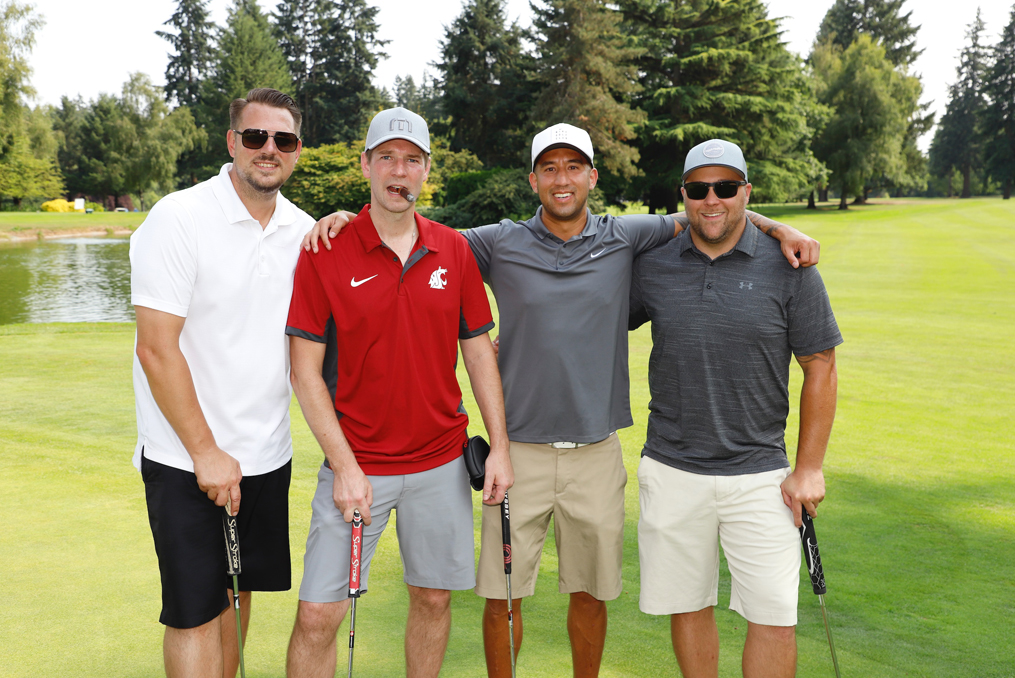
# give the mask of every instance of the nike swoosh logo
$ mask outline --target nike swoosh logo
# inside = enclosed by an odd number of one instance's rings
[[[599,256],[605,252],[607,248],[604,247],[603,249],[596,253],[591,254],[590,258],[595,258]]]
[[[359,286],[372,279],[377,277],[380,274],[376,274],[368,278],[358,281],[353,277],[350,284],[354,288]]]

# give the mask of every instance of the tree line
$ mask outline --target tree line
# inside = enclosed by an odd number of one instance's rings
[[[255,0],[234,0],[221,27],[209,21],[208,0],[180,0],[160,35],[172,47],[163,89],[135,73],[119,93],[90,100],[63,98],[57,107],[29,107],[28,54],[40,18],[16,0],[7,0],[0,18],[0,111],[4,123],[0,149],[0,199],[86,195],[111,198],[130,195],[148,204],[160,194],[209,178],[224,161],[227,102],[260,85],[292,93],[304,113],[304,156],[285,191],[313,214],[363,203],[366,195],[357,159],[368,122],[377,110],[398,103],[427,118],[434,141],[434,172],[422,201],[436,216],[462,225],[531,212],[535,202],[525,180],[530,136],[546,125],[564,121],[586,128],[593,137],[602,180],[593,197],[595,206],[642,200],[652,210],[678,210],[680,173],[685,152],[706,138],[725,137],[744,147],[757,201],[808,200],[810,207],[836,193],[841,208],[885,191],[893,195],[949,194],[960,178],[963,196],[1002,189],[1007,198],[1015,175],[1015,14],[996,45],[985,46],[980,16],[968,31],[957,78],[927,157],[916,144],[933,126],[913,63],[920,53],[906,0],[836,0],[824,18],[806,59],[790,53],[763,0],[533,0],[531,27],[508,21],[504,0],[467,0],[440,40],[440,55],[418,84],[411,76],[396,78],[391,91],[374,86],[373,75],[386,44],[378,38],[377,9],[363,0],[280,0],[273,11],[264,12]]]

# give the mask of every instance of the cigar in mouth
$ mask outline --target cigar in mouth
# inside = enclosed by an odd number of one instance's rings
[[[410,202],[415,202],[418,197],[410,193],[404,186],[399,189],[399,195],[405,199]]]

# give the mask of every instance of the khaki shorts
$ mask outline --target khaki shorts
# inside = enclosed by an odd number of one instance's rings
[[[624,489],[627,479],[620,442],[615,433],[606,440],[574,449],[554,449],[550,445],[511,442],[510,453],[515,475],[515,484],[510,490],[512,557],[512,597],[519,598],[533,596],[543,545],[553,516],[559,568],[559,591],[563,593],[585,592],[599,600],[614,600],[622,591],[621,575],[624,517]],[[476,593],[485,598],[506,599],[503,563],[500,506],[484,506],[481,544]]]
[[[638,469],[641,515],[638,528],[641,587],[639,606],[644,613],[661,615],[692,612],[717,605],[720,540],[732,577],[730,608],[752,623],[774,626],[796,626],[802,544],[790,510],[782,501],[780,486],[791,470],[787,469],[735,476],[709,476],[682,471],[643,456]]]

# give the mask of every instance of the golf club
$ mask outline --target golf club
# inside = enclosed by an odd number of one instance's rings
[[[245,678],[245,673],[241,619],[240,600],[238,577],[241,571],[240,555],[236,517],[231,514],[229,506],[227,504],[223,518],[223,527],[225,539],[227,562],[227,575],[232,575],[233,589],[233,605],[235,613],[240,672],[241,678]]]
[[[504,570],[506,578],[507,605],[510,647],[511,669],[512,678],[515,678],[516,667],[515,650],[513,631],[513,604],[511,586],[512,554],[510,532],[510,513],[508,495],[506,491],[501,506]]]
[[[827,591],[813,520],[808,513],[806,509],[802,508],[802,524],[799,529],[813,592],[817,595],[821,606],[822,615],[831,653],[836,678],[841,678],[835,649],[828,621],[824,595]]]
[[[354,509],[352,525],[349,584],[349,597],[351,601],[348,670],[348,677],[352,678],[355,631],[356,601],[360,595],[360,579],[362,548],[362,541],[363,523],[361,515],[358,509]]]

